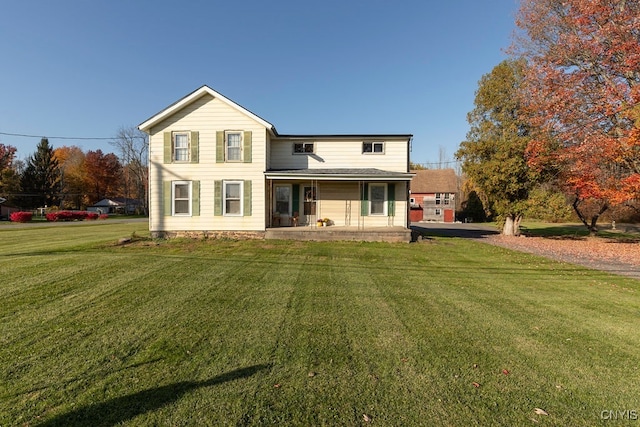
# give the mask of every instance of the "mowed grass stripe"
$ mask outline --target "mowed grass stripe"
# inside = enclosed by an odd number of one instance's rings
[[[607,407],[638,407],[640,331],[633,327],[639,311],[638,282],[477,243],[453,239],[434,239],[431,243],[415,244],[189,241],[151,242],[125,247],[112,246],[119,233],[109,233],[109,238],[91,235],[62,251],[24,253],[14,246],[10,259],[33,259],[44,262],[54,280],[47,284],[44,271],[0,287],[0,293],[14,298],[0,312],[8,338],[0,350],[0,359],[7,368],[0,380],[0,424],[80,425],[90,423],[137,425],[261,425],[269,423],[296,425],[359,425],[366,413],[377,425],[521,425],[536,422],[543,425],[594,425]],[[541,407],[551,415],[539,417],[532,410]],[[7,262],[6,267],[28,274]]]

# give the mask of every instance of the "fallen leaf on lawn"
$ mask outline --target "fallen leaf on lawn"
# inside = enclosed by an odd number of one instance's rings
[[[503,369],[502,372],[504,375],[509,375],[510,373],[507,369]]]
[[[363,420],[366,422],[371,422],[371,417],[366,414],[363,414]]]
[[[476,369],[478,368],[478,364],[473,364],[473,368]]]
[[[281,386],[281,384],[277,383],[279,384],[275,384],[274,387],[275,388],[280,388]]]
[[[314,377],[316,374],[316,372],[312,371],[311,370],[308,374],[309,377]]]
[[[476,382],[474,382],[472,383],[474,387],[479,388],[480,386],[480,384]]]
[[[541,415],[548,416],[548,413],[542,409],[538,408],[534,408],[534,412],[538,415]]]

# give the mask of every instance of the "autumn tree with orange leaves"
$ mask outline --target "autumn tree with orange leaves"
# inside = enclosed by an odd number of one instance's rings
[[[558,181],[572,198],[574,210],[591,233],[597,232],[597,222],[600,215],[613,206],[629,203],[640,198],[640,2],[628,0],[522,0],[517,25],[521,31],[515,40],[512,53],[526,60],[527,66],[524,74],[523,105],[532,115],[532,129],[538,129],[527,149],[529,163],[533,168],[555,170]]]
[[[120,187],[122,183],[121,177],[122,175],[122,166],[117,156],[112,153],[105,154],[100,150],[86,152],[85,160],[85,167],[89,184],[88,189],[88,201],[92,204],[115,194],[120,194]]]
[[[89,201],[87,196],[89,183],[85,165],[85,154],[82,149],[76,146],[64,146],[54,150],[54,156],[57,160],[62,172],[61,204],[60,208],[65,209],[82,209],[87,206]]]

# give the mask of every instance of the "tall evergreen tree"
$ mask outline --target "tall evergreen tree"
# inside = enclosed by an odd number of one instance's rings
[[[47,138],[42,138],[35,153],[28,160],[27,165],[21,177],[21,185],[24,197],[22,203],[25,208],[34,208],[48,206],[57,206],[60,202],[61,178],[61,171],[57,160]]]

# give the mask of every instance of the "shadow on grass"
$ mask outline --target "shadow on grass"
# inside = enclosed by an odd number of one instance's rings
[[[68,413],[57,416],[39,426],[44,427],[63,426],[74,427],[87,426],[102,427],[113,426],[131,419],[139,415],[161,408],[178,400],[185,394],[196,389],[208,387],[251,376],[262,370],[271,368],[271,364],[260,364],[234,370],[204,381],[185,381],[146,390],[83,407]]]
[[[414,224],[410,227],[412,231],[412,240],[423,239],[427,239],[432,236],[459,238],[479,239],[491,235],[499,234],[499,231],[490,225],[478,224],[462,224],[422,223],[419,226]]]

